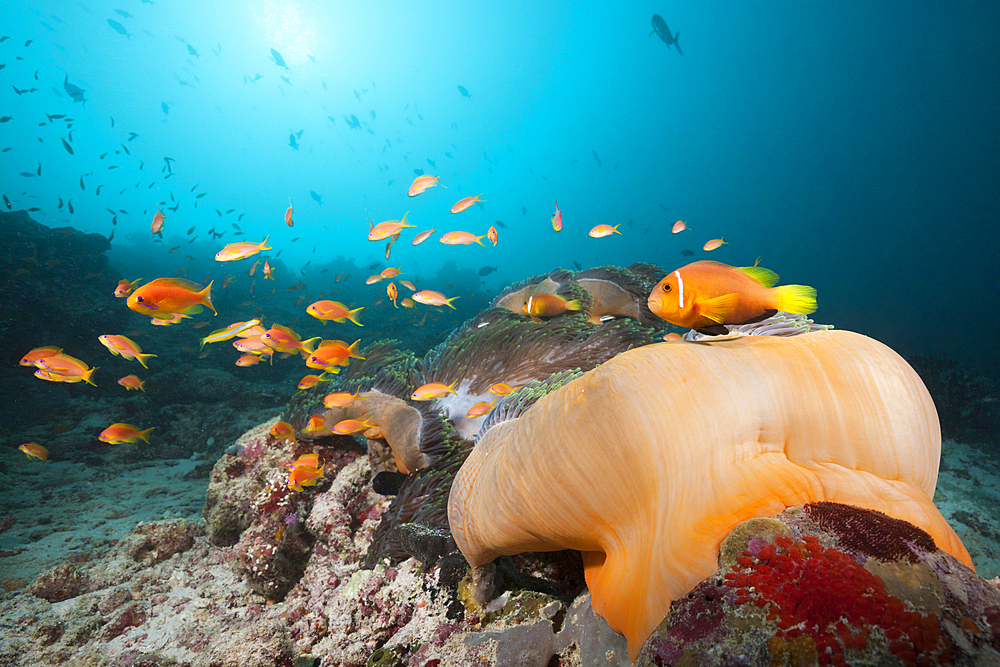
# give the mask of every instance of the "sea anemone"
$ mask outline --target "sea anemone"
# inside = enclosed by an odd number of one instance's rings
[[[796,336],[731,336],[702,342],[670,342],[630,349],[544,396],[511,420],[494,423],[482,436],[454,479],[447,516],[458,546],[474,568],[487,565],[500,555],[571,548],[582,552],[594,610],[627,638],[632,659],[673,602],[718,569],[719,544],[739,522],[815,501],[832,501],[877,510],[927,531],[941,549],[971,566],[968,552],[932,502],[940,455],[940,432],[932,400],[915,372],[891,349],[865,336],[845,331],[818,331]]]

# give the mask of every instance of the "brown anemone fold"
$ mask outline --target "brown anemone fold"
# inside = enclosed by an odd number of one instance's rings
[[[933,402],[916,373],[893,350],[863,335],[844,331],[821,331],[790,337],[722,337],[706,342],[669,342],[628,350],[544,397],[515,419],[496,424],[482,436],[454,480],[447,513],[456,543],[472,565],[479,568],[501,555],[572,548],[582,552],[594,610],[627,637],[632,660],[677,598],[716,571],[720,543],[736,525],[748,518],[774,516],[787,508],[817,501],[832,501],[877,510],[926,530],[939,547],[971,567],[970,555],[932,502],[940,456],[940,430]]]

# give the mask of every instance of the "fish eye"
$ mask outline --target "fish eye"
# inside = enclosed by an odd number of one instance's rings
[[[663,286],[663,290],[664,292],[668,292],[671,291],[671,285],[667,284],[664,284]]]
[[[143,302],[144,300],[142,296],[137,296],[137,301],[139,302]]]

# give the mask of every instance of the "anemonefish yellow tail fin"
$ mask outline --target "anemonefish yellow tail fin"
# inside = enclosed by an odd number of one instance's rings
[[[218,314],[212,303],[210,291],[213,284],[214,284],[214,279],[202,290],[198,293],[202,298],[202,303],[206,306],[213,311],[214,315],[218,316]]]
[[[776,306],[778,310],[794,314],[808,314],[813,312],[817,309],[816,292],[815,288],[803,285],[785,285],[776,288]]]
[[[725,295],[699,302],[697,308],[699,314],[717,323],[722,324],[728,315],[734,311],[737,305],[739,298],[738,293],[731,293]]]
[[[566,309],[572,311],[577,311],[582,309],[582,304],[580,300],[574,300],[566,301],[565,304]]]
[[[766,268],[755,265],[748,267],[735,267],[741,272],[745,274],[766,288],[770,288],[776,285],[779,279],[778,274]]]

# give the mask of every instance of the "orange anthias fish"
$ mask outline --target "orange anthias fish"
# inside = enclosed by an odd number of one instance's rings
[[[294,428],[288,422],[280,421],[273,425],[269,431],[270,435],[276,439],[281,440],[295,440],[295,435]]]
[[[288,486],[292,491],[302,492],[305,486],[311,486],[316,484],[323,476],[324,464],[318,467],[307,465],[298,465],[293,467],[289,474],[288,482]]]
[[[37,368],[35,375],[40,378],[51,381],[72,383],[84,381],[96,387],[91,378],[97,367],[88,368],[86,363],[74,357],[61,353],[40,358],[33,363]]]
[[[500,382],[490,386],[488,390],[492,393],[498,396],[506,396],[513,392],[515,388],[506,383]]]
[[[531,295],[525,305],[525,313],[535,321],[540,321],[539,318],[546,317],[553,317],[561,314],[567,311],[576,311],[582,309],[582,304],[577,300],[567,300],[557,294],[543,293]]]
[[[218,315],[210,299],[211,282],[204,288],[199,284],[186,279],[176,278],[158,278],[135,290],[127,299],[127,306],[134,311],[158,319],[169,320],[174,319],[174,314],[195,314],[201,312],[204,305]]]
[[[347,366],[350,358],[365,359],[357,353],[360,339],[348,346],[345,341],[333,340],[323,340],[311,355],[306,360],[307,367],[333,373],[340,372],[335,366]]]
[[[621,233],[618,229],[619,225],[612,226],[608,224],[598,224],[589,231],[589,236],[596,238],[601,238],[609,236],[616,233],[621,235]]]
[[[140,390],[144,392],[144,382],[134,374],[130,374],[119,379],[117,383],[129,390]]]
[[[498,242],[498,233],[495,226],[491,226],[487,233],[487,237],[495,247]]]
[[[341,421],[334,425],[333,432],[339,435],[350,435],[361,432],[376,425],[371,423],[369,419],[362,421],[354,419],[348,419]]]
[[[477,202],[483,203],[487,200],[478,199],[483,193],[476,194],[478,195],[463,198],[454,204],[450,211],[453,214],[459,213],[467,209]]]
[[[449,394],[456,394],[453,388],[457,381],[450,385],[446,385],[442,383],[434,382],[423,384],[412,392],[411,399],[417,401],[425,401],[434,399]]]
[[[273,270],[266,259],[262,268],[262,272],[266,279],[275,280],[272,275]]]
[[[778,280],[777,274],[762,267],[735,267],[709,260],[702,260],[687,265],[670,273],[654,287],[648,299],[648,304],[652,312],[670,323],[711,335],[726,334],[726,324],[741,324],[762,320],[778,311],[796,314],[807,314],[816,311],[816,292],[814,288],[801,285],[788,285],[774,287]]]
[[[438,177],[430,175],[419,175],[413,182],[409,188],[408,192],[408,196],[412,197],[420,194],[429,188],[440,184]]]
[[[453,231],[443,234],[439,239],[440,242],[447,245],[468,245],[473,243],[477,243],[481,246],[485,246],[479,241],[485,236],[476,236],[468,232],[462,231]]]
[[[413,294],[412,299],[417,302],[425,305],[442,306],[446,305],[451,308],[455,309],[451,302],[459,298],[457,297],[448,298],[441,293],[433,290],[423,290]]]
[[[551,219],[552,226],[555,231],[561,231],[563,227],[562,216],[561,212],[556,201],[556,209],[554,214]]]
[[[161,234],[164,224],[164,219],[166,216],[161,212],[157,205],[157,212],[154,216],[153,220],[151,224],[151,229],[152,233],[157,234]]]
[[[408,289],[412,292],[416,292],[417,291],[415,286],[412,282],[405,280],[401,280],[400,283],[402,285]]]
[[[18,363],[22,366],[34,366],[38,360],[47,357],[53,356],[62,352],[62,348],[55,346],[44,346],[34,348],[27,353]]]
[[[401,220],[388,220],[372,226],[368,236],[368,240],[373,241],[380,241],[400,233],[402,229],[416,227],[407,223],[408,212],[406,212]]]
[[[325,416],[321,415],[312,415],[309,419],[305,427],[302,428],[300,432],[304,435],[309,436],[317,435],[326,430]]]
[[[315,337],[303,341],[298,333],[275,322],[271,328],[260,336],[260,341],[267,346],[279,352],[300,353],[305,357],[313,352],[313,345],[315,341],[319,341],[322,337]]]
[[[21,445],[17,448],[21,451],[24,452],[29,459],[34,458],[46,463],[48,456],[48,450],[43,446],[35,442],[30,442]]]
[[[466,418],[473,419],[483,416],[492,410],[493,406],[493,403],[488,401],[481,401],[474,404],[466,413]]]
[[[676,234],[682,231],[689,229],[686,224],[683,220],[677,220],[672,227],[672,234]]]
[[[298,389],[307,389],[314,386],[320,382],[329,381],[330,378],[325,378],[320,375],[313,374],[309,374],[302,377],[297,386]]]
[[[703,249],[705,251],[711,251],[716,249],[727,243],[722,238],[710,240],[704,244]]]
[[[356,392],[352,394],[348,392],[335,392],[324,397],[323,402],[324,406],[328,408],[345,407],[356,401],[365,399]]]
[[[144,353],[137,343],[122,335],[101,335],[98,340],[116,356],[120,355],[127,360],[138,360],[143,367],[148,369],[146,359],[158,356],[154,354]]]
[[[402,273],[399,268],[393,267],[388,267],[380,272],[380,276],[384,279],[391,279],[396,277]]]
[[[395,308],[398,308],[397,302],[398,296],[398,290],[394,282],[390,282],[387,286],[386,292],[388,297],[392,302]]]
[[[335,301],[325,300],[312,303],[307,307],[306,312],[310,315],[325,322],[331,320],[338,323],[342,323],[349,320],[358,326],[364,326],[356,319],[358,313],[365,308],[361,307],[354,309],[349,309],[343,304]]]
[[[140,439],[149,444],[148,435],[155,427],[143,430],[141,430],[137,427],[126,423],[114,423],[101,432],[98,437],[101,441],[111,444],[133,443]]]
[[[126,298],[137,286],[141,279],[137,279],[134,281],[128,281],[126,278],[119,281],[114,292],[114,296],[118,298]]]
[[[289,227],[293,227],[293,219],[292,217],[293,213],[293,209],[291,200],[289,197],[289,206],[286,210],[284,218],[286,223]]]
[[[305,454],[300,456],[293,462],[285,466],[291,468],[306,466],[317,468],[321,465],[319,455],[315,453]]]
[[[413,239],[412,243],[413,247],[422,243],[428,239],[432,234],[436,232],[436,228],[432,228],[432,229],[421,232]]]
[[[215,255],[215,260],[221,262],[234,261],[246,258],[265,250],[273,249],[267,245],[269,234],[261,243],[245,242],[237,242],[228,244]]]
[[[242,354],[234,363],[238,366],[243,367],[254,366],[260,362],[260,357],[256,356],[252,354]]]

